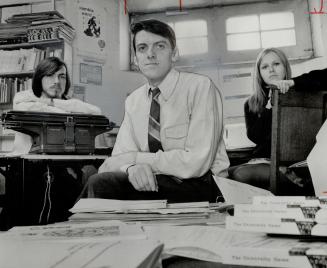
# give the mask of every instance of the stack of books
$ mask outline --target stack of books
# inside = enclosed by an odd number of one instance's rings
[[[0,23],[0,45],[4,45],[17,44],[24,43],[28,42],[27,33],[27,27],[30,25],[27,23],[22,22],[22,23],[11,24],[7,23]]]
[[[230,230],[254,232],[261,232],[269,234],[290,235],[294,235],[302,237],[327,237],[327,197],[312,197],[310,198],[302,196],[293,197],[281,196],[258,196],[253,199],[253,204],[236,204],[234,207],[234,215],[226,218],[226,228]]]
[[[57,11],[48,11],[46,12],[40,12],[24,14],[16,14],[12,16],[6,20],[7,24],[0,24],[0,44],[9,44],[16,43],[33,42],[53,40],[60,38],[70,42],[74,39],[75,31],[71,24]]]

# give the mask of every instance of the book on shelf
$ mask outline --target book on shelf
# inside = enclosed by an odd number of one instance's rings
[[[226,216],[226,229],[231,230],[237,231],[254,232],[266,233],[271,234],[290,235],[309,236],[320,236],[327,237],[327,224],[325,220],[321,223],[311,219],[299,220],[288,218],[284,218],[262,217],[250,217]]]
[[[263,205],[241,204],[234,204],[234,216],[239,217],[263,217],[286,218],[290,218],[298,220],[311,219],[321,223],[327,223],[327,205],[308,206],[302,205]]]
[[[33,71],[42,59],[46,58],[50,56],[58,56],[60,59],[62,56],[62,48],[55,48],[50,46],[46,46],[42,49],[34,48],[26,49],[22,48],[15,50],[8,51],[6,50],[0,50],[0,57],[2,60],[0,63],[0,74],[5,74],[25,72]]]

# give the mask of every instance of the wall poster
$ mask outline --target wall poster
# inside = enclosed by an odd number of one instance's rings
[[[77,29],[78,47],[78,51],[80,55],[92,58],[101,59],[105,59],[106,55],[106,18],[105,9],[99,7],[95,5],[90,1],[86,1],[78,0],[78,24]]]

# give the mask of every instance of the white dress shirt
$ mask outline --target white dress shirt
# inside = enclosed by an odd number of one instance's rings
[[[226,177],[229,163],[223,139],[223,114],[221,94],[209,78],[198,74],[182,72],[172,69],[158,86],[161,92],[159,96],[160,110],[160,136],[163,149],[151,154],[148,147],[148,121],[151,103],[150,86],[146,84],[137,89],[128,96],[125,103],[125,114],[112,154],[114,156],[130,152],[137,152],[135,163],[129,164],[149,164],[154,173],[175,176],[181,178],[193,178],[202,176],[210,169],[216,175]],[[122,166],[127,164],[122,162]]]

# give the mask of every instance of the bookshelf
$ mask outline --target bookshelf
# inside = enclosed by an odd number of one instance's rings
[[[13,99],[16,92],[31,89],[32,85],[32,78],[36,67],[40,61],[48,57],[55,56],[60,58],[66,62],[69,74],[72,75],[72,70],[73,54],[72,43],[75,33],[74,29],[71,26],[59,12],[54,11],[14,15],[8,19],[6,24],[0,24],[0,60],[0,114],[13,108]],[[14,135],[7,130],[0,129],[0,151],[4,151],[8,147],[7,143],[14,140]]]
[[[1,45],[0,48],[0,53],[2,60],[0,63],[0,108],[1,112],[12,108],[12,101],[15,93],[24,90],[31,89],[31,80],[33,76],[35,68],[40,61],[50,56],[56,56],[62,59],[66,62],[72,62],[71,48],[69,43],[61,38],[56,40],[35,42],[31,43],[22,43],[19,47],[19,44]]]

